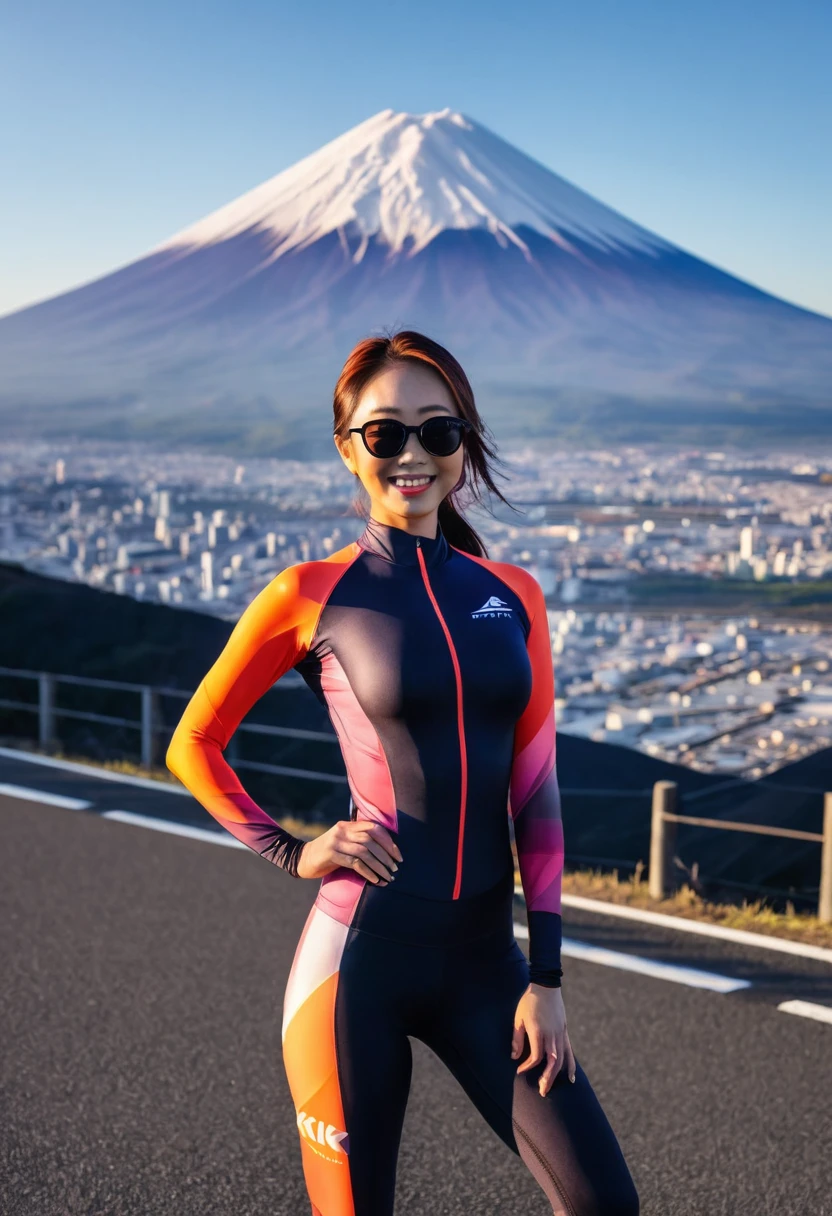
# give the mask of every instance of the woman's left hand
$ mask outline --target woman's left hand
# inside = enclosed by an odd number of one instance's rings
[[[530,1055],[517,1069],[518,1074],[537,1065],[546,1056],[547,1062],[539,1080],[540,1095],[547,1093],[562,1063],[566,1068],[570,1081],[574,1082],[576,1065],[566,1026],[566,1017],[561,988],[552,988],[531,983],[523,994],[516,1008],[512,1041],[512,1058],[518,1058],[523,1051],[524,1033],[529,1038]]]

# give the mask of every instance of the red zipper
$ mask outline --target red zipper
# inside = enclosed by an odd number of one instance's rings
[[[460,751],[461,773],[461,794],[455,882],[452,896],[453,900],[459,898],[461,886],[465,813],[467,794],[467,757],[464,730],[461,672],[458,659],[449,630],[432,591],[428,577],[424,556],[418,536],[416,542],[417,555],[426,589],[445,634],[454,667],[457,691],[457,717]]]

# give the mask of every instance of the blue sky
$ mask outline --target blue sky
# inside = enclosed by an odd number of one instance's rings
[[[603,202],[683,248],[791,302],[832,316],[832,6],[819,0],[643,0],[501,3],[449,0],[328,2],[144,0],[139,4],[11,0],[0,17],[0,310],[3,314],[98,277],[141,256],[155,244],[278,172],[384,107],[420,113],[449,106],[467,113]]]

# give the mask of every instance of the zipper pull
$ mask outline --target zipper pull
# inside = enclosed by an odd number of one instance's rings
[[[419,548],[421,547],[420,542],[420,537],[416,537],[416,547]]]

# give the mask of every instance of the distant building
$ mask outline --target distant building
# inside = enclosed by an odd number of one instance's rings
[[[213,597],[213,555],[208,549],[201,554],[200,564],[201,588],[204,598],[209,599]]]
[[[750,564],[753,558],[753,528],[749,526],[741,528],[740,537],[740,559]]]
[[[209,548],[214,548],[218,545],[228,543],[231,538],[228,526],[211,521],[208,525],[208,542]]]

